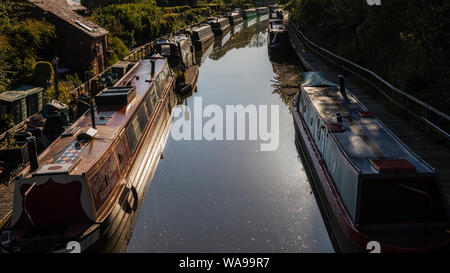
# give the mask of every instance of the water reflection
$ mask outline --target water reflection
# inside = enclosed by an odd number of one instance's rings
[[[249,27],[244,26],[246,25],[240,25],[244,28],[234,34],[221,46],[215,45],[214,51],[211,53],[210,58],[214,60],[218,60],[223,57],[224,57],[227,52],[233,49],[243,48],[248,46],[253,47],[260,47],[265,45],[266,40],[266,36],[265,32],[268,27],[268,22],[264,22],[259,24],[255,24]]]
[[[249,20],[244,20],[244,27],[247,28],[257,23],[258,22],[258,18],[254,17],[256,18],[253,18]]]
[[[257,19],[258,17],[258,22],[262,22],[266,20],[269,20],[269,14],[265,14],[265,15],[258,16]]]
[[[270,53],[270,58],[272,65],[274,73],[274,78],[271,85],[273,88],[273,93],[277,93],[286,105],[290,105],[298,92],[300,87],[302,74],[301,67],[299,63],[297,63],[296,59],[293,60],[291,56],[293,56],[294,52],[290,52],[290,54],[275,52]]]
[[[240,24],[233,26],[232,27],[232,31],[231,29],[232,34],[235,34],[242,30],[244,27],[243,23],[240,23]]]
[[[196,51],[195,53],[196,65],[197,63],[200,67],[203,64],[210,55],[214,48],[214,44],[211,44],[209,47],[202,51]]]
[[[216,38],[215,40],[214,47],[217,48],[215,47],[220,47],[224,46],[227,41],[231,38],[231,32],[227,32],[227,33],[223,35]]]
[[[282,94],[285,85],[296,85],[296,78],[284,77],[285,67],[294,64],[287,62],[272,63],[269,59],[266,43],[267,22],[259,23],[255,22],[229,39],[222,47],[216,47],[200,68],[200,74],[197,84],[198,92],[184,101],[188,107],[193,107],[193,98],[202,97],[204,105],[216,104],[222,107],[231,104],[279,105],[280,146],[274,152],[259,152],[259,141],[176,141],[169,136],[164,153],[164,159],[160,161],[128,247],[127,252],[333,252],[325,226],[294,143],[295,134],[290,113]],[[182,116],[187,119],[192,119],[188,114]]]

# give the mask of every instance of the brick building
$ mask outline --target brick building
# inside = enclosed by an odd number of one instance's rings
[[[71,0],[26,0],[33,5],[30,9],[33,16],[40,19],[45,19],[56,27],[56,36],[57,34],[55,56],[59,56],[60,62],[60,67],[65,67],[70,68],[72,72],[83,72],[92,70],[95,74],[103,71],[108,65],[107,48],[108,31],[82,16],[86,10],[83,6]]]

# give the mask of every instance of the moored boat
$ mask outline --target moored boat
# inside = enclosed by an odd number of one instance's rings
[[[214,34],[210,25],[208,24],[203,24],[205,25],[196,26],[189,29],[188,32],[190,35],[193,43],[197,51],[202,51],[208,48],[208,46],[212,44],[214,41]]]
[[[220,17],[213,20],[208,21],[208,22],[211,26],[213,33],[217,36],[223,35],[225,33],[230,31],[231,30],[231,26],[229,22],[229,19],[224,17]]]
[[[179,34],[168,37],[155,40],[155,47],[157,52],[168,59],[171,66],[177,74],[177,78],[175,92],[182,95],[195,89],[198,76],[198,65],[195,64],[195,50],[189,35],[183,34]]]
[[[256,17],[257,15],[257,13],[255,9],[253,8],[254,9],[249,9],[242,11],[242,17],[246,20],[248,20]]]
[[[186,69],[193,65],[194,59],[195,50],[193,46],[192,41],[189,35],[183,34],[179,34],[166,38],[157,39],[155,42],[155,48],[158,53],[162,56],[167,58],[171,67],[176,68],[182,66]]]
[[[64,133],[59,137],[34,161],[21,173],[21,177],[16,181],[12,216],[1,233],[2,237],[0,248],[7,252],[66,252],[70,242],[76,242],[82,251],[115,249],[116,245],[115,239],[126,240],[135,221],[159,159],[168,134],[171,120],[171,110],[177,101],[174,92],[175,75],[171,71],[167,59],[157,57],[138,61],[115,86],[102,90],[96,97],[96,107],[85,113]]]
[[[268,46],[269,50],[278,49],[286,49],[289,45],[289,39],[287,31],[282,21],[281,22],[277,21],[270,21],[269,24],[269,28],[268,33],[269,31],[268,40]]]
[[[258,7],[255,9],[257,14],[258,15],[268,14],[270,10],[269,9],[268,7]]]
[[[269,19],[271,22],[274,21],[281,21],[282,23],[283,19],[283,11],[280,9],[275,9],[277,10],[272,10],[269,15]]]
[[[238,12],[232,12],[228,14],[227,13],[228,20],[229,18],[229,23],[234,26],[241,24],[243,21],[243,19],[240,13]]]
[[[278,5],[276,4],[274,5],[269,5],[268,7],[270,11],[274,11],[274,10],[278,9]]]
[[[327,222],[330,226],[339,251],[348,252],[360,252],[372,250],[371,245],[379,246],[379,252],[403,252],[448,251],[450,242],[448,205],[438,180],[438,175],[433,168],[416,155],[391,132],[386,128],[382,122],[345,89],[343,77],[338,85],[325,79],[321,73],[313,72],[304,72],[301,88],[291,108],[296,134],[296,143],[324,213]]]

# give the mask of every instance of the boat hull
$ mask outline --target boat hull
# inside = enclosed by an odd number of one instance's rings
[[[242,19],[244,18],[240,16],[238,17],[234,17],[236,18],[230,17],[229,18],[230,25],[238,25],[242,23],[244,19]]]
[[[289,44],[287,32],[278,32],[276,35],[276,32],[272,31],[269,30],[268,45],[269,50],[275,50],[280,51],[289,48]]]
[[[19,252],[49,252],[64,253],[76,251],[85,252],[121,252],[125,251],[132,234],[139,212],[149,188],[153,176],[160,158],[170,130],[172,109],[177,103],[177,97],[174,91],[175,83],[175,77],[171,77],[168,84],[163,92],[161,99],[155,109],[151,124],[146,130],[143,136],[132,166],[127,177],[127,181],[122,181],[122,187],[120,190],[119,195],[108,215],[101,223],[96,223],[83,227],[83,233],[74,237],[64,236],[50,238],[42,237],[34,239],[30,239],[28,244]],[[79,243],[81,249],[72,249],[68,246],[69,242],[74,242]],[[14,252],[14,250],[6,248],[0,248],[0,252]]]
[[[257,17],[258,15],[257,13],[247,14],[244,13],[242,17],[243,17],[244,20],[249,20]]]
[[[144,141],[143,146],[139,155],[142,159],[141,163],[135,165],[132,171],[143,170],[143,173],[135,177],[132,183],[138,198],[132,197],[132,202],[128,201],[133,194],[132,190],[126,190],[116,205],[117,209],[117,213],[112,213],[105,222],[102,229],[101,238],[85,251],[90,252],[98,252],[119,253],[125,251],[131,236],[144,200],[151,184],[152,179],[164,148],[170,130],[171,120],[171,108],[176,105],[177,99],[172,87],[169,94],[163,100],[159,114],[156,120],[159,121],[150,128],[155,134],[150,133]],[[133,203],[137,201],[137,204]]]
[[[213,32],[215,36],[220,36],[231,31],[231,26],[232,25],[228,24],[227,25],[221,28],[213,28]]]
[[[368,246],[369,242],[373,241],[365,234],[359,231],[352,222],[345,209],[334,186],[333,182],[309,132],[306,124],[300,114],[297,110],[294,103],[291,107],[295,131],[295,143],[306,169],[321,210],[323,216],[328,229],[334,247],[337,252],[371,252],[372,248]],[[420,249],[396,247],[382,242],[377,242],[380,246],[380,251],[384,253],[401,252],[440,252],[449,250],[449,242],[445,240],[442,244]]]
[[[213,32],[212,31],[209,35],[204,38],[200,40],[193,40],[193,44],[195,47],[196,51],[203,51],[209,47],[214,41],[214,37],[215,37]]]

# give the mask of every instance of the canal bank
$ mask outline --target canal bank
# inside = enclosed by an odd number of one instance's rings
[[[279,109],[279,148],[271,152],[260,152],[259,141],[246,140],[240,141],[175,140],[170,136],[144,203],[126,252],[334,252],[309,182],[295,146],[295,134],[288,104],[292,95],[298,90],[300,71],[297,64],[291,59],[269,58],[267,47],[267,19],[244,24],[243,30],[235,32],[225,41],[217,42],[212,51],[207,51],[201,64],[196,93],[183,103],[191,108],[195,98],[201,98],[204,105],[217,105],[223,108],[227,105],[277,105]],[[188,119],[192,119],[192,115],[184,115]]]

